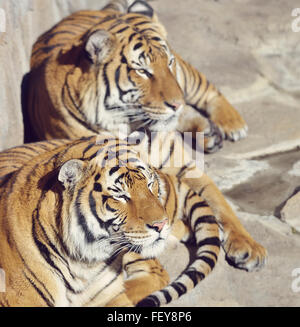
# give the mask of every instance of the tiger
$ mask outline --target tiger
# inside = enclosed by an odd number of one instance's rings
[[[220,248],[219,227],[211,209],[202,197],[174,176],[168,175],[145,163],[140,155],[143,144],[139,145],[127,140],[121,140],[108,133],[74,140],[55,140],[30,143],[0,152],[0,266],[6,274],[6,292],[0,294],[0,306],[104,306],[108,307],[159,306],[178,298],[194,287],[210,273],[216,264]],[[169,276],[156,257],[163,252],[169,238],[189,242],[194,239],[197,250],[195,259],[173,283],[169,284]]]
[[[235,141],[246,137],[248,128],[244,119],[215,86],[205,76],[184,60],[168,44],[166,29],[159,21],[153,9],[145,0],[113,0],[101,10],[76,12],[65,18],[39,37],[33,46],[30,63],[30,71],[26,79],[24,96],[26,123],[26,139],[35,141],[39,140],[64,138],[73,139],[92,135],[104,131],[115,132],[127,128],[129,133],[144,127],[152,131],[169,131],[192,132],[196,139],[199,132],[205,135],[204,149],[208,154],[221,149],[224,139]]]
[[[113,0],[100,11],[79,11],[64,19],[39,38],[33,47],[30,71],[26,85],[27,91],[23,102],[28,104],[28,115],[31,122],[30,129],[34,130],[36,140],[62,138],[73,139],[87,137],[108,131],[119,135],[120,131],[127,135],[140,130],[145,130],[141,139],[145,146],[144,155],[155,153],[155,149],[161,149],[163,153],[163,160],[152,165],[164,173],[174,176],[203,198],[212,210],[221,231],[221,243],[227,262],[237,268],[249,271],[257,270],[264,266],[267,256],[267,250],[252,238],[211,178],[200,171],[192,159],[181,166],[174,166],[173,162],[177,155],[178,149],[174,144],[173,133],[191,133],[194,138],[204,134],[204,152],[213,152],[218,149],[224,138],[236,140],[246,135],[246,125],[243,119],[218,90],[200,73],[173,51],[168,44],[166,31],[149,4],[144,1]],[[146,136],[150,134],[162,134],[162,130],[168,134],[159,146],[155,145],[158,139]]]

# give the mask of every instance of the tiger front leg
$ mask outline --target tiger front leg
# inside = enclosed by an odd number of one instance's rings
[[[247,136],[248,128],[245,121],[237,111],[217,89],[214,85],[207,80],[205,76],[183,60],[180,56],[176,55],[176,73],[179,84],[184,92],[185,100],[187,104],[193,106],[201,115],[201,113],[216,125],[221,134],[223,139],[228,139],[231,141],[237,141]]]
[[[207,175],[203,174],[201,178],[182,178],[182,181],[189,185],[194,190],[200,194],[210,206],[217,220],[223,235],[222,236],[222,246],[225,252],[228,263],[238,268],[248,271],[253,271],[258,270],[264,266],[267,255],[266,249],[252,238],[252,236],[248,233],[231,208],[220,191],[213,182]]]
[[[147,259],[143,258],[138,254],[133,252],[129,252],[124,255],[123,260],[123,269],[126,275],[125,282],[125,293],[127,297],[134,306],[140,301],[152,293],[161,289],[168,285],[169,281],[169,276],[166,270],[162,266],[157,259]]]

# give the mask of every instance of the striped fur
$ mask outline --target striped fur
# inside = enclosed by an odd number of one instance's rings
[[[0,266],[6,273],[7,280],[6,293],[0,293],[0,306],[133,306],[150,294],[168,285],[169,277],[154,257],[161,253],[171,231],[178,238],[189,238],[194,236],[199,247],[197,259],[176,282],[162,291],[166,299],[154,305],[162,304],[178,297],[194,286],[210,272],[216,263],[220,244],[218,227],[212,212],[204,200],[176,177],[168,175],[144,163],[138,155],[140,148],[115,139],[106,134],[73,141],[65,140],[47,141],[17,147],[0,153],[0,205],[1,209],[0,224]]]
[[[185,145],[185,140],[180,133],[150,133],[144,132],[134,132],[128,140],[131,144],[139,143],[141,150],[141,156],[145,162],[149,162],[164,173],[174,176],[181,182],[187,185],[207,202],[216,218],[221,230],[222,244],[228,262],[235,267],[249,271],[258,270],[264,266],[267,253],[264,247],[257,243],[245,229],[229,205],[220,191],[209,177],[203,173],[203,157],[198,157],[199,153],[190,151],[190,147]]]
[[[218,227],[215,217],[213,215],[211,210],[206,202],[198,194],[191,190],[188,190],[185,197],[184,210],[185,223],[189,226],[195,239],[196,251],[194,262],[188,266],[184,272],[173,282],[165,288],[152,294],[138,303],[138,306],[158,306],[166,304],[178,298],[193,288],[211,272],[215,265],[218,257],[220,243]]]
[[[62,20],[41,36],[33,46],[28,88],[27,114],[35,134],[34,139],[39,140],[58,138],[76,138],[88,136],[106,130],[112,132],[127,129],[131,132],[141,127],[145,127],[152,131],[204,132],[205,136],[205,151],[214,152],[220,148],[224,137],[234,141],[246,136],[247,132],[246,122],[207,78],[186,62],[172,50],[167,40],[165,28],[158,20],[151,7],[146,1],[114,0],[100,11],[80,11]]]

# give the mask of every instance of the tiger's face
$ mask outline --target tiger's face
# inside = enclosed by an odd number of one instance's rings
[[[67,205],[66,210],[69,222],[64,227],[64,236],[69,246],[70,254],[90,262],[108,259],[124,250],[138,252],[144,257],[155,257],[163,250],[167,238],[170,232],[169,218],[162,204],[162,199],[164,191],[164,186],[155,171],[150,168],[137,158],[130,157],[130,163],[123,166],[116,166],[101,168],[99,164],[99,159],[91,162],[87,165],[79,160],[71,160],[64,164],[59,173],[59,179],[65,186],[65,198]]]
[[[94,30],[87,37],[85,49],[90,61],[91,70],[97,72],[98,93],[102,97],[106,113],[100,122],[104,128],[114,129],[106,124],[111,123],[112,116],[114,125],[125,123],[131,126],[131,131],[143,127],[147,128],[151,131],[163,131],[174,130],[181,110],[184,104],[183,93],[176,79],[176,61],[164,36],[158,26],[144,16],[129,14],[119,24],[117,30],[112,29],[108,31],[101,29]]]

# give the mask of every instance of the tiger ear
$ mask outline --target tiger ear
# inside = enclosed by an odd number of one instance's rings
[[[61,168],[60,169],[58,176],[58,180],[67,188],[73,188],[76,184],[81,178],[83,174],[83,170],[84,164],[81,160],[73,159],[72,159],[63,164]]]
[[[136,13],[144,15],[149,17],[152,18],[154,14],[154,11],[152,7],[144,1],[142,0],[135,0],[132,5],[130,5],[128,9],[128,13]]]
[[[115,41],[116,43],[115,37],[110,33],[104,30],[97,30],[90,35],[86,43],[85,49],[88,55],[90,60],[95,64],[99,64],[100,63],[109,56],[109,55],[113,50],[115,46]]]

